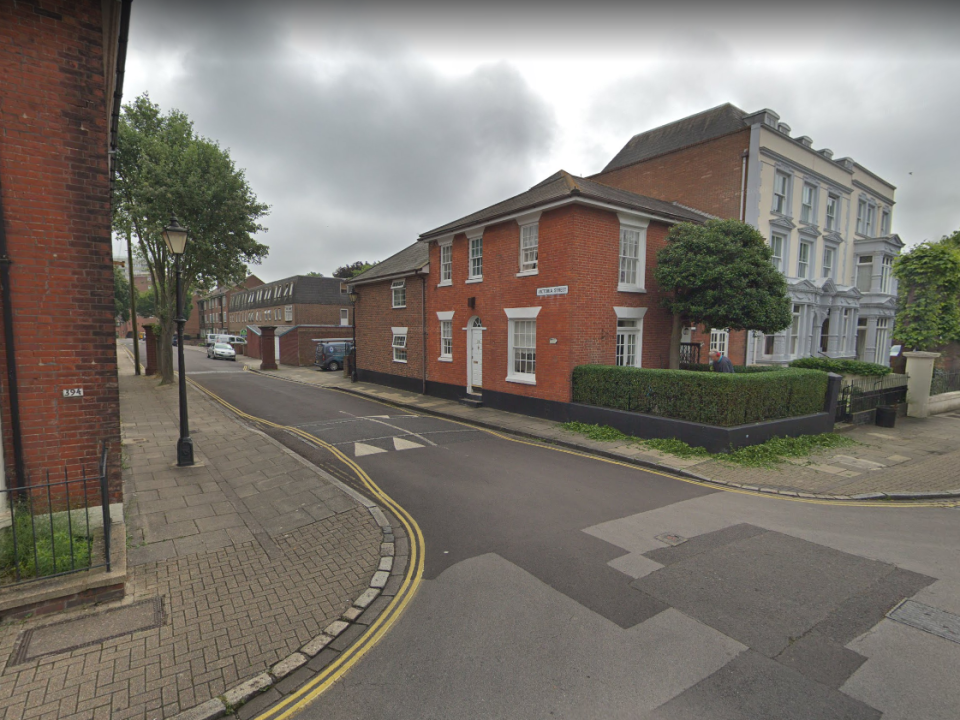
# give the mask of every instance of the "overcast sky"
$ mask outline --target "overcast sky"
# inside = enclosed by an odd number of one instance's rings
[[[175,107],[189,114],[198,132],[227,148],[260,199],[272,206],[261,241],[271,247],[268,259],[253,271],[266,281],[315,270],[329,276],[337,266],[357,260],[383,260],[431,229],[523,191],[559,169],[586,176],[599,171],[634,134],[728,101],[749,112],[770,107],[800,136],[855,160],[898,187],[892,227],[909,246],[960,229],[960,145],[957,128],[960,115],[960,3],[793,3],[780,12],[770,2],[753,5],[670,3],[668,9],[649,10],[641,3],[524,4],[484,2],[463,10],[454,3],[342,3],[134,0],[124,88],[125,102],[146,91],[165,111]]]

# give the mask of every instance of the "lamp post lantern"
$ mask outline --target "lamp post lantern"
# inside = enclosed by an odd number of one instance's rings
[[[183,344],[183,329],[186,321],[183,310],[181,266],[181,257],[185,249],[189,229],[181,226],[175,216],[171,216],[170,224],[164,228],[162,235],[169,251],[174,254],[175,260],[176,288],[176,311],[179,387],[180,431],[180,437],[177,444],[177,466],[194,466],[194,454],[193,441],[189,434],[189,426],[186,391],[186,382]]]
[[[356,382],[358,380],[357,357],[356,332],[357,316],[356,307],[359,297],[355,287],[351,287],[348,297],[352,304],[353,316],[352,329],[353,327],[353,357],[354,355],[353,368],[351,378],[352,382]]]

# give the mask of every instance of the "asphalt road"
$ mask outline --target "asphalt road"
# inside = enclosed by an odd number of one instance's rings
[[[398,624],[353,670],[300,714],[301,718],[649,718],[653,720],[787,718],[960,718],[960,567],[960,510],[953,508],[843,507],[720,491],[657,474],[511,440],[434,418],[418,416],[338,392],[289,383],[241,371],[240,366],[187,351],[188,373],[194,380],[249,414],[301,429],[332,444],[351,457],[418,521],[427,543],[424,583]],[[328,454],[289,438],[280,438],[332,472],[350,479]],[[920,628],[931,609],[942,611],[939,635]],[[907,597],[920,605],[905,605],[895,621],[884,615]],[[956,638],[949,640],[951,617],[957,619]]]

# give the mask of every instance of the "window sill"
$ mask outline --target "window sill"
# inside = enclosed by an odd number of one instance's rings
[[[452,280],[445,280],[439,282],[436,287],[445,287],[452,286]]]
[[[529,270],[518,272],[515,277],[521,277],[534,276],[539,274],[538,268],[537,269]]]
[[[404,306],[392,306],[392,309],[406,309],[406,305],[402,305]]]
[[[469,278],[465,280],[465,284],[479,283],[483,281],[483,277],[481,276],[482,277],[473,278]]]
[[[510,374],[504,379],[508,382],[530,385],[536,385],[536,380],[534,375]]]
[[[393,361],[394,363],[407,364],[408,361],[406,360],[402,360],[394,359]]]
[[[453,359],[451,355],[450,357],[439,357],[437,361],[442,362],[452,363]]]
[[[618,284],[617,289],[618,292],[641,293],[646,293],[645,288],[633,285],[622,284]]]

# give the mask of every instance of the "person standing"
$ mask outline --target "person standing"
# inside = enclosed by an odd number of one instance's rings
[[[713,371],[725,373],[733,373],[734,371],[731,361],[724,355],[718,351],[711,351],[709,354]]]

